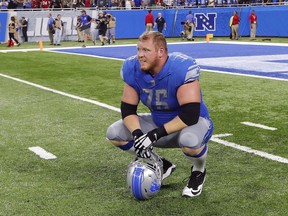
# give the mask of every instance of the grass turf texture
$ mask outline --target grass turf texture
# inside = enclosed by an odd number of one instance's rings
[[[0,177],[0,215],[172,215],[286,215],[288,204],[286,200],[288,192],[287,165],[269,160],[215,143],[210,142],[207,164],[207,177],[203,192],[200,197],[193,199],[181,198],[181,192],[186,183],[182,181],[190,174],[190,163],[178,149],[156,150],[159,154],[173,161],[177,166],[175,173],[166,181],[159,194],[151,200],[140,202],[133,199],[126,188],[126,168],[133,157],[122,152],[108,143],[105,138],[106,127],[120,118],[120,114],[94,105],[51,93],[20,83],[0,77],[1,106],[0,113],[0,162],[1,166]],[[288,104],[287,97],[288,91],[287,82],[211,73],[203,71],[201,77],[203,95],[215,124],[215,134],[230,133],[234,135],[223,139],[287,158],[288,154],[287,140]],[[120,78],[119,72],[122,62],[87,57],[45,52],[30,52],[1,54],[1,73],[5,74],[79,96],[100,101],[118,107],[123,84]],[[56,155],[58,159],[49,161],[41,159],[27,149],[38,145]],[[242,125],[240,121],[249,121],[279,128],[275,131],[268,131]]]

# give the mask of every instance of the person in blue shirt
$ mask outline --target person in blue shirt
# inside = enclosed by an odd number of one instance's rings
[[[114,123],[108,127],[106,135],[108,140],[121,149],[138,157],[149,158],[154,147],[163,148],[179,148],[192,164],[191,171],[191,175],[188,183],[183,190],[182,195],[189,197],[197,196],[201,194],[206,174],[206,159],[208,148],[207,144],[212,135],[214,127],[207,108],[203,100],[199,82],[200,69],[193,58],[178,52],[168,54],[167,42],[163,34],[155,31],[143,33],[139,38],[137,46],[138,54],[125,60],[121,69],[121,76],[124,82],[124,87],[121,102],[121,111],[122,119]],[[176,166],[166,159],[162,157],[163,165],[163,180],[169,176],[175,170]],[[137,108],[140,101],[149,108],[150,114],[137,114]]]
[[[51,13],[49,13],[48,16],[47,29],[49,37],[50,42],[50,46],[51,45],[55,44],[53,42],[54,35],[53,37],[54,33],[55,35],[54,24],[54,18],[53,18]]]
[[[87,28],[83,29],[83,33],[84,43],[82,46],[82,47],[86,47],[86,43],[89,35],[90,35],[90,29],[92,20],[93,21],[91,17],[88,15],[87,15],[85,10],[83,10],[82,9],[80,18],[82,23],[82,27],[86,27]]]

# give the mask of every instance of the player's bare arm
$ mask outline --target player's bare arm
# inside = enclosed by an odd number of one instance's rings
[[[139,98],[138,94],[133,87],[132,87],[125,83],[123,92],[122,97],[122,105],[123,103],[123,102],[130,105],[134,105],[137,106],[139,102]],[[131,115],[129,115],[124,118],[123,119],[125,125],[128,129],[131,133],[132,132],[137,129],[140,129],[140,126],[139,119],[136,113]],[[123,110],[122,111],[123,113]]]

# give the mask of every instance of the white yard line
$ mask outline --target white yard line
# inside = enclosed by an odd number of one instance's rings
[[[288,159],[278,156],[274,155],[261,151],[252,149],[252,148],[244,146],[231,142],[229,142],[218,138],[233,135],[231,134],[219,134],[217,135],[213,135],[211,139],[211,141],[227,146],[243,151],[249,153],[257,155],[264,158],[282,163],[284,163],[288,164]]]
[[[44,90],[48,91],[68,97],[86,102],[91,103],[104,108],[118,112],[120,112],[120,109],[100,102],[89,99],[84,98],[70,94],[64,92],[49,88],[30,82],[16,78],[0,73],[0,76],[19,82],[38,88]],[[229,142],[219,139],[219,138],[232,135],[233,134],[219,134],[221,135],[216,135],[212,136],[211,141],[216,142],[223,145],[238,149],[245,152],[252,153],[265,158],[283,163],[288,163],[288,159],[277,156],[260,151],[252,149],[248,147]]]
[[[242,122],[240,123],[248,126],[250,126],[255,127],[267,130],[273,130],[271,131],[277,130],[277,128],[266,126],[267,125],[258,124],[250,122]]]
[[[54,159],[58,158],[55,155],[49,152],[48,152],[44,149],[38,146],[34,147],[29,147],[28,149],[33,152],[41,158],[48,160]]]

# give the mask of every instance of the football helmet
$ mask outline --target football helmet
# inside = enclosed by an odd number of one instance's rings
[[[137,200],[144,200],[149,199],[157,195],[160,189],[162,183],[163,167],[163,163],[161,159],[155,152],[151,152],[151,158],[137,158],[129,164],[128,168],[126,181],[127,183],[128,189]]]

